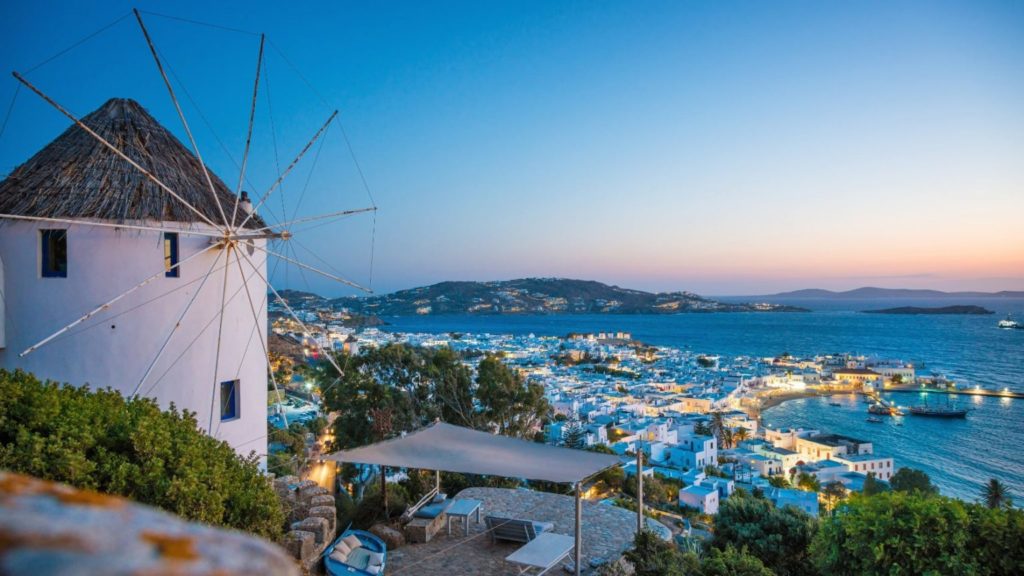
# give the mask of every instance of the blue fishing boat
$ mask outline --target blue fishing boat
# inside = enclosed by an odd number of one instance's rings
[[[385,542],[380,538],[372,533],[360,530],[348,529],[324,551],[324,561],[327,574],[331,576],[379,576],[385,574],[386,557],[387,551]]]

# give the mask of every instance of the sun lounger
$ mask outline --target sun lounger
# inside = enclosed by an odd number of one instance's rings
[[[485,516],[485,523],[493,541],[502,540],[527,543],[535,539],[541,533],[551,531],[554,527],[553,523],[547,522],[536,522],[528,520],[511,519],[493,516]]]

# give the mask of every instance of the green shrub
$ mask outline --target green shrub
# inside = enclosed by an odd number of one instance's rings
[[[152,399],[127,400],[118,392],[108,389],[92,391],[85,387],[64,386],[53,382],[42,382],[26,372],[0,370],[0,468],[96,491],[123,496],[142,503],[156,506],[190,520],[239,529],[269,538],[280,537],[285,519],[278,499],[260,470],[255,454],[243,459],[226,443],[204,434],[198,427],[194,414],[172,408],[163,412]]]

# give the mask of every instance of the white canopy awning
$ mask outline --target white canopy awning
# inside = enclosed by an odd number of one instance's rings
[[[441,471],[549,481],[559,483],[576,483],[619,463],[618,456],[552,446],[438,422],[403,436],[362,447],[329,454],[326,459],[344,462]]]

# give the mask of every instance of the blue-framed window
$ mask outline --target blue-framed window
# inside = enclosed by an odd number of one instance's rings
[[[56,277],[63,278],[67,277],[68,256],[67,249],[67,229],[44,229],[40,231],[41,245],[41,276],[46,277]]]
[[[226,421],[235,419],[240,416],[239,393],[239,379],[225,381],[220,383],[220,417],[221,421]]]
[[[178,237],[177,233],[166,232],[163,236],[164,257],[165,269],[165,276],[175,278],[179,277],[179,273],[180,267],[177,266],[179,262]]]

